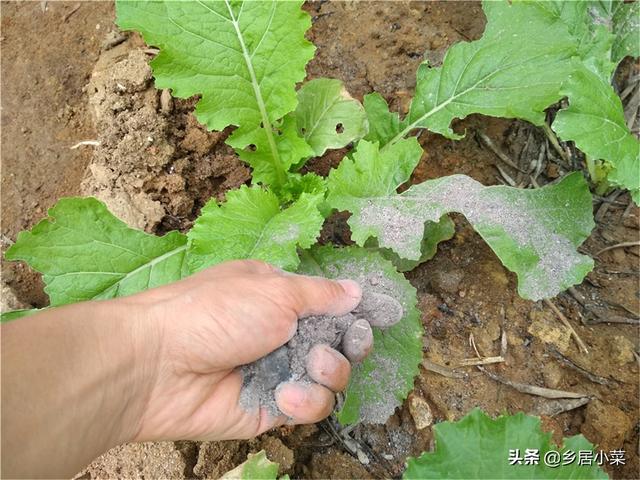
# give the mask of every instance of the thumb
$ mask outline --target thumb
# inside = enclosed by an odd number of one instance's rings
[[[286,287],[290,293],[291,302],[290,306],[300,318],[312,315],[343,315],[355,309],[362,299],[362,291],[360,285],[352,280],[330,280],[325,278],[293,274],[283,276],[288,285]]]

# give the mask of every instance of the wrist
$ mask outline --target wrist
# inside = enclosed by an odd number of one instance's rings
[[[110,401],[116,408],[117,427],[113,441],[114,445],[137,440],[146,408],[159,372],[162,330],[162,324],[153,313],[153,308],[134,296],[106,301],[104,307],[109,320],[104,323],[108,331],[109,341],[108,351],[112,352],[113,358],[104,358],[103,362],[116,362],[112,369],[116,374],[111,376],[109,392]],[[105,370],[108,371],[110,367],[106,365]]]

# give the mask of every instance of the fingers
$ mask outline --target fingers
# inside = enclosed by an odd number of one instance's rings
[[[351,366],[348,360],[340,353],[329,346],[324,344],[313,346],[308,355],[306,368],[307,373],[312,380],[326,387],[335,392],[344,390],[348,384],[351,370]]]
[[[287,275],[282,277],[287,283],[286,288],[291,292],[292,307],[300,318],[305,316],[326,314],[333,315],[343,315],[354,309],[360,302],[362,295],[362,290],[357,282],[350,280],[329,280],[324,278],[299,275]]]
[[[316,383],[306,384],[292,382],[281,384],[276,391],[276,400],[278,407],[283,413],[292,418],[294,423],[299,424],[315,423],[327,417],[333,409],[335,401],[334,394],[331,390]]]
[[[402,305],[398,301],[392,297],[383,293],[372,292],[368,292],[363,295],[361,302],[354,312],[359,317],[367,320],[371,326],[386,328],[398,323],[402,318],[404,313]]]
[[[354,322],[347,330],[344,335],[342,342],[342,349],[345,355],[350,361],[355,362],[361,361],[369,354],[373,347],[373,333],[370,324],[366,320],[360,319]]]

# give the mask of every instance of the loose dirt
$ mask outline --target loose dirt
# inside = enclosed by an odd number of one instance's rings
[[[544,426],[558,437],[582,433],[605,449],[625,449],[626,465],[606,470],[615,478],[638,478],[638,364],[633,355],[638,349],[638,325],[612,322],[635,320],[640,306],[638,287],[638,247],[617,248],[597,255],[595,269],[579,287],[552,299],[590,349],[582,354],[552,311],[542,302],[534,303],[517,297],[515,280],[462,216],[455,216],[456,237],[440,245],[436,257],[406,275],[416,288],[425,331],[424,358],[447,369],[448,377],[423,368],[410,397],[383,426],[357,426],[348,436],[358,445],[359,455],[335,436],[332,422],[300,427],[284,427],[247,442],[187,442],[122,446],[102,456],[80,475],[84,478],[215,478],[242,462],[248,453],[266,449],[268,457],[281,461],[281,473],[308,478],[387,478],[401,476],[406,457],[433,447],[432,425],[445,419],[458,419],[476,405],[493,415],[506,411],[549,412],[547,400],[519,392],[488,377],[473,367],[455,367],[460,360],[476,356],[468,341],[471,334],[481,355],[499,355],[503,330],[507,339],[505,361],[485,369],[511,381],[584,393],[593,398],[584,406],[543,418]],[[154,90],[143,61],[151,57],[137,36],[115,46],[116,32],[103,47],[104,38],[114,28],[112,3],[23,2],[2,4],[2,245],[5,249],[21,229],[31,227],[61,195],[97,194],[131,222],[157,234],[172,229],[188,229],[203,203],[248,180],[248,171],[224,144],[227,132],[207,132],[192,118],[193,101],[176,101]],[[385,96],[394,111],[406,112],[415,84],[415,72],[424,55],[436,66],[451,43],[479,38],[485,22],[479,2],[321,2],[304,4],[314,21],[309,37],[319,49],[308,68],[309,79],[324,76],[341,79],[355,99],[375,89]],[[474,134],[480,130],[510,157],[535,161],[546,142],[542,132],[522,122],[473,116],[453,126],[466,137],[456,142],[425,132],[418,139],[426,151],[410,183],[456,173],[466,174],[486,185],[501,183],[497,165],[518,180]],[[593,256],[605,246],[638,240],[639,213],[625,193],[612,200],[594,202],[598,226],[580,250]],[[47,303],[39,279],[20,264],[2,263],[2,279],[16,294],[16,301],[40,307]],[[325,227],[322,238],[342,245],[351,243],[344,216],[336,216]],[[343,152],[332,152],[310,163],[310,169],[324,175],[341,160]],[[544,161],[537,182],[542,185],[567,173],[560,165]],[[121,62],[125,84],[106,73]],[[100,141],[100,145],[69,148],[82,140]]]

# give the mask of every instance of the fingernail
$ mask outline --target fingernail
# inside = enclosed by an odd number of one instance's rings
[[[362,296],[362,290],[359,284],[353,280],[347,279],[342,279],[337,281],[343,288],[346,294],[355,299],[360,300]]]

